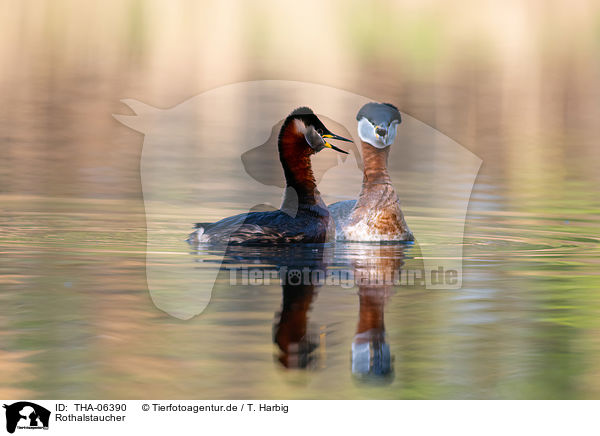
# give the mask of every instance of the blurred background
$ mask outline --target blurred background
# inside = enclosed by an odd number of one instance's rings
[[[593,1],[327,1],[286,2],[105,0],[101,2],[1,0],[0,9],[0,398],[600,398],[600,223],[600,146],[600,3]],[[359,299],[350,291],[321,298],[321,331],[334,330],[327,363],[314,373],[289,373],[274,363],[270,328],[282,294],[276,286],[260,295],[223,291],[210,312],[187,323],[173,319],[155,309],[145,287],[145,221],[139,171],[143,136],[113,120],[112,113],[132,114],[119,100],[130,97],[166,109],[209,89],[235,82],[264,79],[296,80],[327,85],[398,105],[399,109],[444,133],[483,159],[465,230],[464,291],[402,291],[387,302],[386,324],[395,363],[395,380],[386,387],[356,384],[351,378],[348,355],[357,320]],[[245,297],[261,302],[245,312]],[[245,331],[243,344],[234,338]]]

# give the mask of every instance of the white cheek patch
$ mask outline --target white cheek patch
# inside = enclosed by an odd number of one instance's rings
[[[394,143],[397,131],[397,129],[399,122],[395,120],[393,120],[389,127],[387,135],[385,139],[385,145],[388,146],[392,145]]]
[[[297,133],[298,134],[302,134],[303,136],[306,132],[306,128],[305,123],[298,119],[294,119],[293,122],[293,126]]]
[[[364,117],[358,122],[358,134],[362,141],[366,142],[375,147],[381,149],[387,147],[389,144],[384,143],[380,137],[378,137],[375,131],[375,127]],[[394,134],[395,136],[395,129]]]
[[[313,150],[320,151],[324,146],[324,141],[322,137],[317,133],[313,126],[310,126],[305,129],[304,137],[307,142]]]

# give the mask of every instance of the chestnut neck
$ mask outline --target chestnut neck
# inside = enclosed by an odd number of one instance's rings
[[[314,153],[307,143],[303,135],[301,136],[294,131],[292,126],[288,126],[280,137],[278,145],[280,160],[283,168],[286,181],[286,188],[293,188],[298,196],[298,204],[313,205],[321,203],[321,198],[316,183],[311,164],[311,155]]]
[[[364,170],[363,175],[363,187],[368,187],[374,185],[392,183],[387,168],[387,164],[390,148],[389,146],[382,149],[377,148],[361,140]]]

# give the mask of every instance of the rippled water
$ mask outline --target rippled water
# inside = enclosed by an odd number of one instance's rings
[[[450,398],[600,398],[600,190],[598,46],[597,28],[598,6],[594,1],[571,6],[522,3],[453,2],[452,6],[385,2],[368,9],[360,2],[332,2],[306,9],[277,3],[251,7],[228,1],[207,6],[182,3],[179,8],[131,0],[94,4],[58,0],[44,3],[12,2],[0,16],[4,36],[0,41],[0,376],[0,398],[338,398],[427,399]],[[391,169],[410,226],[420,224],[415,246],[348,244],[280,250],[233,250],[221,268],[219,252],[199,252],[184,242],[194,220],[208,221],[244,211],[248,178],[222,162],[220,152],[235,160],[244,152],[213,141],[226,131],[215,124],[210,140],[197,140],[209,157],[187,172],[176,170],[167,193],[185,203],[191,189],[209,180],[202,217],[167,207],[149,221],[145,215],[140,170],[143,136],[117,122],[110,114],[133,115],[119,100],[130,97],[167,109],[216,86],[267,78],[319,83],[397,105],[401,111],[446,134],[483,160],[470,201],[463,240],[463,287],[457,290],[430,290],[419,284],[281,284],[278,277],[258,285],[252,271],[275,273],[294,269],[338,274],[421,270],[426,256],[419,236],[442,246],[455,221],[435,218],[431,177],[423,173],[456,169],[447,157],[428,159],[422,147],[393,149],[401,164]],[[183,321],[158,309],[156,301],[187,305],[177,292],[148,292],[147,267],[177,265],[169,281],[173,289],[188,289],[190,275],[217,268],[219,272],[208,308],[198,316]],[[244,127],[253,124],[243,115],[256,107],[234,108],[219,100],[214,106]],[[172,164],[168,140],[154,157],[159,168]],[[163,244],[146,258],[147,226]],[[328,32],[306,32],[306,23],[321,18]],[[252,169],[262,174],[279,164],[274,156]],[[241,278],[232,285],[232,268],[240,270]],[[328,9],[317,18],[312,12],[316,7]],[[468,184],[459,171],[455,184]]]
[[[243,270],[276,271],[283,267],[327,271],[380,271],[421,268],[419,246],[372,246],[368,244],[344,244],[288,250],[240,249],[228,253],[208,307],[200,316],[184,322],[155,309],[145,285],[145,235],[140,201],[47,198],[3,195],[3,214],[0,223],[2,253],[1,278],[2,393],[6,396],[74,398],[78,397],[267,398],[579,398],[598,397],[600,387],[594,382],[600,363],[598,272],[600,257],[597,216],[591,208],[571,209],[567,214],[550,201],[544,214],[504,209],[503,191],[489,181],[475,189],[464,240],[464,280],[462,290],[426,290],[423,285],[361,287],[344,285],[282,286],[277,277],[266,284],[242,278]],[[196,253],[180,236],[181,244],[171,247],[168,255],[201,262],[197,267],[218,265],[220,253]],[[232,286],[232,268],[238,268],[236,281]]]

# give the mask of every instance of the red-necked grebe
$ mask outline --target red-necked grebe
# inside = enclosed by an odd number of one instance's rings
[[[368,103],[361,108],[357,115],[359,137],[361,138],[364,169],[362,189],[358,199],[339,202],[330,205],[329,209],[336,225],[336,239],[352,241],[413,241],[414,238],[405,221],[398,196],[393,187],[387,168],[387,162],[391,144],[395,141],[397,127],[401,121],[401,115],[396,107],[387,103]]]
[[[335,231],[334,224],[317,188],[311,165],[311,156],[327,147],[342,153],[346,152],[330,144],[327,140],[332,139],[353,142],[330,132],[312,110],[306,107],[300,107],[292,112],[285,120],[281,128],[278,139],[278,151],[286,182],[286,188],[283,203],[280,210],[269,212],[253,212],[229,217],[214,223],[196,223],[196,229],[187,240],[191,243],[228,244],[267,244],[290,243],[321,243],[333,238]]]

